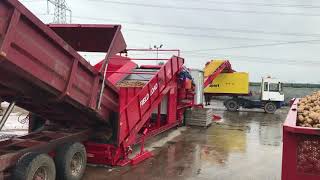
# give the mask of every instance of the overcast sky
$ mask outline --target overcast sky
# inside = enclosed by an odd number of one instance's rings
[[[73,14],[72,23],[122,24],[122,30],[129,48],[149,48],[150,46],[164,44],[163,48],[176,48],[181,49],[182,55],[186,60],[187,67],[203,69],[204,63],[211,59],[229,59],[235,70],[250,72],[250,81],[259,81],[262,76],[270,75],[279,78],[285,82],[320,83],[320,1],[313,0],[184,0],[107,0],[66,0]],[[54,7],[50,6],[48,15],[46,0],[21,0],[26,6],[42,20],[47,23],[52,22],[53,18]],[[96,59],[90,59],[90,63],[96,63]]]

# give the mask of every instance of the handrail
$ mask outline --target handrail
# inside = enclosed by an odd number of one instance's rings
[[[108,71],[105,73],[111,73],[126,74],[148,74],[153,75],[157,74],[157,72],[153,73],[149,72],[126,72],[112,71]]]
[[[130,58],[130,60],[134,60],[145,61],[158,61],[162,60],[163,61],[168,61],[171,59],[161,58]]]
[[[126,49],[126,52],[131,51],[138,51],[153,52],[177,52],[177,55],[179,58],[181,53],[180,49],[154,49],[148,48],[150,49],[146,49],[140,48],[142,49],[136,48],[130,48]]]

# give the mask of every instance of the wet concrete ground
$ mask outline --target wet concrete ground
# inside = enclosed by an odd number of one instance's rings
[[[12,112],[8,119],[4,125],[4,126],[0,132],[0,140],[6,138],[11,137],[17,135],[23,135],[27,133],[28,125],[28,120],[27,118],[28,112],[20,108],[16,107],[15,107]],[[0,118],[2,118],[2,116],[9,105],[8,103],[0,103]]]
[[[148,143],[149,148],[153,148],[155,156],[135,166],[118,168],[94,167],[88,167],[84,179],[89,180],[101,179],[124,180],[214,180],[278,180],[281,176],[282,133],[282,125],[287,113],[287,108],[279,110],[274,114],[266,114],[262,112],[246,111],[233,113],[227,112],[221,109],[215,109],[215,113],[223,117],[221,122],[215,123],[207,129],[203,128],[190,127],[174,130],[163,134]],[[162,137],[166,137],[162,147],[154,146],[154,142],[163,141]],[[179,130],[178,135],[171,139],[167,137]]]

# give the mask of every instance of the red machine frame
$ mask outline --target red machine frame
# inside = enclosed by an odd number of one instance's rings
[[[130,163],[135,164],[151,156],[151,153],[144,150],[144,140],[163,132],[182,123],[183,114],[185,109],[193,106],[193,96],[181,96],[181,89],[184,89],[183,82],[179,82],[177,74],[182,67],[184,60],[174,55],[171,59],[143,58],[128,58],[131,60],[156,61],[160,60],[167,61],[163,66],[154,65],[141,65],[141,67],[153,69],[160,69],[155,73],[130,72],[136,67],[131,64],[127,63],[117,71],[107,71],[108,75],[108,80],[115,84],[123,79],[123,76],[119,76],[118,74],[149,74],[153,76],[144,87],[119,87],[119,98],[120,96],[119,109],[120,115],[119,120],[118,135],[116,145],[91,143],[93,142],[85,143],[88,154],[88,160],[90,163],[114,165],[118,165],[122,166]],[[168,114],[165,121],[161,123],[160,111],[162,100],[166,95],[168,96],[167,109]],[[133,145],[141,142],[141,151],[137,156],[130,160],[128,157]],[[158,113],[155,121],[151,123],[151,114],[155,111]],[[129,49],[129,51],[145,51],[149,52],[155,50],[145,49]],[[176,51],[179,55],[179,50],[162,50],[168,52]]]

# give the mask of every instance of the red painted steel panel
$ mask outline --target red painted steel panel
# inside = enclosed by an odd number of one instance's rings
[[[9,4],[5,3],[0,3],[0,17],[1,21],[0,26],[0,43],[1,45],[4,39],[4,36],[7,30],[9,25],[10,19],[12,17],[13,11],[14,9],[9,7]]]
[[[131,102],[131,103],[128,104],[128,107],[126,111],[128,119],[127,118],[129,130],[131,130],[134,126],[136,122],[140,119],[139,108],[139,103],[135,97]]]
[[[116,71],[120,68],[125,64],[131,60],[127,57],[119,56],[120,55],[116,55],[109,58],[107,71],[108,70],[109,71]],[[103,64],[103,60],[100,61],[100,62],[94,65],[94,68],[98,71],[100,70]]]
[[[165,69],[166,83],[170,81],[172,77],[172,65],[171,67],[172,61],[171,60],[169,61],[165,64]]]
[[[172,61],[172,70],[173,72],[177,72],[178,70],[178,65],[179,61],[177,57],[173,57],[177,60]]]
[[[130,88],[126,88],[128,89],[128,93],[126,99],[127,99],[126,104],[128,104],[132,99],[133,98],[137,95],[136,94],[143,88],[133,87],[128,87]]]
[[[138,99],[138,97],[136,97],[137,93],[142,89],[140,88],[130,87],[126,88],[122,87],[119,91],[120,99],[120,108],[123,107],[127,107],[120,115],[119,123],[120,123],[118,139],[119,142],[123,141],[129,131],[133,126],[136,122],[136,121],[140,119],[139,109],[140,107]],[[129,105],[129,106],[126,105],[130,104]]]
[[[125,73],[130,72],[132,72],[133,69],[137,68],[137,64],[131,61],[128,61],[128,62],[124,64],[121,68],[118,69],[116,73],[108,73],[109,70],[106,72],[108,79],[111,83],[115,85],[120,81],[124,79],[128,74]],[[110,64],[109,66],[108,64],[108,70],[109,68]]]
[[[119,88],[119,94],[122,98],[119,99],[119,107],[122,107],[126,105],[127,103],[127,94],[128,88]]]
[[[136,94],[125,106],[120,105],[120,125],[118,139],[118,144],[124,143],[125,147],[132,144],[136,140],[136,136],[146,122],[150,118],[151,114],[161,101],[164,95],[173,87],[178,86],[175,84],[177,80],[176,76],[181,67],[183,63],[183,59],[176,57],[172,57],[144,87],[139,91]],[[176,71],[172,72],[172,61],[176,61],[175,64],[180,66],[173,69]],[[120,97],[124,99],[124,91],[120,89]],[[159,85],[160,80],[164,81],[164,77],[168,83],[162,83],[162,85]],[[140,112],[139,118],[137,119],[138,116],[134,113]],[[158,86],[164,86],[164,88],[160,90]],[[176,115],[175,111],[173,116],[177,116]],[[173,105],[177,102],[173,102],[172,101]],[[176,95],[173,96],[177,99]],[[135,110],[136,112],[130,112]]]
[[[122,34],[115,35],[117,29],[121,25],[114,25],[92,24],[49,24],[48,26],[56,33],[68,43],[71,47],[77,51],[94,52],[107,52],[110,47],[111,43],[115,36],[119,36],[115,38],[117,40],[113,47],[115,47],[113,52],[110,54],[115,54],[122,51],[126,48],[126,45]]]
[[[141,114],[142,114],[146,113],[144,112],[148,110],[149,107],[150,109],[150,102],[149,104],[150,97],[150,93],[148,87],[149,86],[145,86],[140,92],[138,98],[139,105],[141,110]]]
[[[179,67],[183,66],[184,62],[184,59],[183,58],[179,58],[178,61],[178,67]]]
[[[153,104],[155,100],[158,96],[159,95],[159,91],[158,90],[159,86],[157,82],[158,82],[158,79],[156,75],[155,77],[151,79],[149,83],[148,82],[150,89],[149,87],[150,91],[150,103]]]
[[[161,68],[158,73],[158,78],[159,82],[158,80],[159,85],[159,89],[160,91],[164,89],[162,88],[164,88],[166,83],[165,74],[164,68]]]
[[[71,47],[75,47],[77,50],[98,51],[108,51],[112,54],[122,51],[125,47],[125,43],[119,30],[120,26],[116,25],[69,25],[61,27],[52,27],[58,30],[62,38],[38,19],[20,3],[16,0],[4,0],[0,2],[0,65],[0,84],[8,89],[16,91],[20,95],[17,97],[13,97],[8,94],[0,94],[5,100],[10,101],[14,98],[19,98],[17,104],[28,110],[32,111],[51,120],[76,121],[75,125],[96,123],[96,121],[108,121],[110,112],[114,112],[118,111],[118,97],[117,90],[111,83],[107,81],[102,100],[101,109],[96,109],[96,102],[101,84],[102,76]],[[67,33],[78,31],[78,33],[94,33],[95,29],[98,33],[94,35],[100,35],[104,34],[105,40],[94,38],[72,36],[68,38]],[[45,113],[49,111],[52,112],[64,112],[63,115],[57,116],[56,113]],[[76,75],[71,78],[71,72]],[[26,99],[32,99],[27,104]],[[46,107],[46,112],[40,107]],[[95,47],[93,40],[97,40]],[[72,44],[67,43],[63,39],[67,41]]]
[[[169,100],[170,107],[177,107],[177,88],[172,88],[169,93],[169,97],[168,102]],[[177,121],[177,108],[168,108],[168,122],[171,123],[175,123],[173,122]]]

